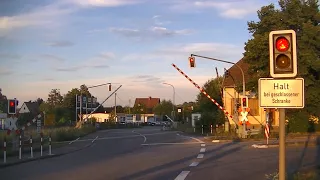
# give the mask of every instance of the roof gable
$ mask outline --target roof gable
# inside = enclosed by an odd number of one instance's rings
[[[30,112],[30,113],[35,114],[36,114],[40,113],[39,106],[40,105],[36,102],[25,102],[24,104],[26,105]]]
[[[249,66],[250,65],[246,63],[243,58],[237,62],[235,66],[234,64],[231,68],[228,69],[229,73],[229,76],[224,79],[223,87],[233,87],[235,85],[239,84],[243,84],[243,79],[241,71],[240,69],[239,69],[240,66],[244,73],[245,82],[248,82],[249,78],[250,78],[248,72]],[[237,67],[238,65],[239,67]],[[234,79],[234,81],[232,80]],[[232,78],[233,76],[233,79]]]
[[[135,102],[135,106],[139,104],[142,104],[146,106],[146,108],[153,108],[160,103],[160,98],[154,98],[151,97],[147,98],[136,98]]]

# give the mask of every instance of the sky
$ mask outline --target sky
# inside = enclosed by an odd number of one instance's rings
[[[223,74],[224,68],[231,68],[230,64],[196,58],[196,68],[190,68],[188,58],[191,53],[235,62],[243,58],[244,44],[251,36],[247,28],[247,21],[257,21],[257,11],[263,6],[272,3],[277,4],[276,0],[119,0],[0,0],[0,86],[3,94],[10,98],[16,98],[21,102],[42,98],[46,100],[51,89],[58,88],[63,95],[73,88],[79,88],[81,84],[92,86],[105,83],[113,83],[112,90],[122,85],[117,92],[117,105],[133,105],[135,98],[152,97],[171,100],[173,96],[173,88],[162,83],[168,83],[173,85],[176,91],[175,104],[194,101],[199,90],[195,87],[173,67],[172,63],[176,65],[201,87],[208,79],[216,77],[215,68],[218,68],[219,75]],[[106,85],[89,90],[101,102],[111,94]],[[115,102],[114,95],[103,106],[113,106]]]

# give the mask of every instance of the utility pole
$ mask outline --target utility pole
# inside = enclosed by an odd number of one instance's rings
[[[115,93],[115,105],[114,109],[115,113],[115,120],[117,123],[117,107],[116,109],[117,104],[116,100],[117,96],[117,93]]]
[[[131,99],[129,99],[129,114],[131,114]]]

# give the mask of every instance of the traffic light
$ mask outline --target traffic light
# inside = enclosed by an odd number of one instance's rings
[[[227,69],[225,72],[225,76],[226,78],[229,77],[229,71]]]
[[[108,87],[109,91],[111,91],[111,85],[110,83]]]
[[[296,40],[296,35],[295,31],[291,30],[282,30],[278,31],[271,31],[269,35],[269,44],[270,66],[270,75],[274,78],[292,78],[297,76],[297,63]]]
[[[246,97],[243,97],[241,98],[241,102],[242,108],[248,108],[248,97],[244,96]]]
[[[17,104],[15,99],[11,99],[9,100],[8,101],[8,114],[16,114],[16,108]]]
[[[195,58],[193,57],[189,57],[189,64],[191,68],[194,68],[195,66]]]

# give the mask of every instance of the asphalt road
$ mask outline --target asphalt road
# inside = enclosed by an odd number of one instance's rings
[[[251,148],[247,143],[221,143],[217,144],[200,142],[203,140],[184,136],[182,133],[169,131],[160,131],[160,128],[154,127],[147,127],[138,129],[129,129],[102,131],[96,133],[79,141],[80,142],[86,141],[90,142],[94,139],[93,145],[85,149],[66,155],[49,159],[40,160],[0,169],[0,179],[9,180],[21,179],[26,180],[60,179],[77,180],[87,179],[92,180],[111,180],[115,179],[124,180],[134,180],[138,179],[153,180],[207,180],[221,180],[246,179],[250,180],[265,179],[265,174],[269,174],[275,172],[278,167],[278,148],[260,149]],[[314,165],[320,160],[319,150],[315,147],[303,148],[287,147],[287,163],[289,170]]]

